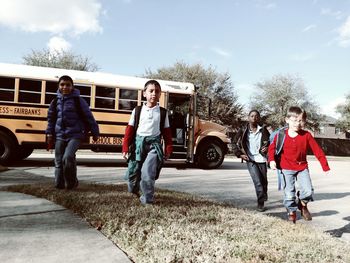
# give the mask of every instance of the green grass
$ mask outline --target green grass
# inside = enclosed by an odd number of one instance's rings
[[[301,224],[292,224],[284,220],[210,201],[195,197],[188,194],[156,189],[156,204],[145,206],[140,205],[139,200],[127,192],[125,185],[80,184],[78,189],[73,191],[55,190],[50,183],[10,186],[6,190],[29,194],[48,199],[73,211],[89,222],[122,249],[134,262],[350,262],[349,245],[324,233],[313,230]]]

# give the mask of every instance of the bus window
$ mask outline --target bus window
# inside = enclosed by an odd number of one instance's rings
[[[115,88],[104,87],[100,86],[96,86],[95,109],[96,108],[115,109]]]
[[[118,109],[120,110],[124,110],[131,111],[137,106],[138,96],[138,92],[137,90],[119,89],[119,96]]]
[[[41,81],[30,80],[24,79],[20,79],[19,86],[19,98],[18,100],[19,102],[36,103],[40,104],[41,96]]]
[[[89,106],[90,106],[91,89],[91,86],[84,85],[80,84],[74,84],[74,88],[79,89],[80,91],[80,93],[81,97],[85,99]]]
[[[0,77],[0,101],[13,101],[14,99],[14,94],[15,80],[14,78]]]
[[[45,102],[45,104],[50,104],[53,99],[57,96],[57,88],[58,90],[57,82],[47,81],[46,84]]]

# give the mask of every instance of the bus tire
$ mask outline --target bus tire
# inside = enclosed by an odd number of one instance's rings
[[[9,135],[2,131],[0,131],[0,164],[6,165],[10,163],[12,161],[14,161],[14,157],[16,153],[17,148],[17,144]]]
[[[197,151],[197,163],[199,167],[199,168],[206,169],[214,169],[219,167],[222,163],[224,159],[224,149],[222,145],[223,144],[216,140],[212,140],[208,141],[202,142],[200,148],[199,146],[199,151]]]
[[[20,146],[19,148],[19,152],[17,156],[17,160],[21,160],[25,159],[31,155],[33,151],[33,148],[26,146]]]

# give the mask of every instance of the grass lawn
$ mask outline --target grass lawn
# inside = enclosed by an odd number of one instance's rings
[[[79,188],[72,191],[54,189],[51,183],[11,186],[6,189],[9,191],[20,192],[48,199],[73,211],[89,222],[117,245],[135,262],[262,262],[350,262],[350,254],[349,245],[322,232],[310,229],[301,224],[293,224],[284,220],[210,201],[187,194],[157,189],[156,194],[156,203],[152,205],[142,206],[134,195],[127,193],[126,185],[108,185],[80,183]]]

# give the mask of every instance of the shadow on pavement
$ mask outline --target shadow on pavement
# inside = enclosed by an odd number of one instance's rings
[[[314,194],[314,199],[317,200],[325,200],[340,199],[350,195],[350,192],[345,192],[343,193],[324,193]]]
[[[326,231],[324,232],[328,233],[333,236],[336,237],[340,238],[345,233],[350,233],[350,223],[340,228],[336,229],[334,229]],[[348,217],[342,218],[345,220],[350,221],[350,216]]]

